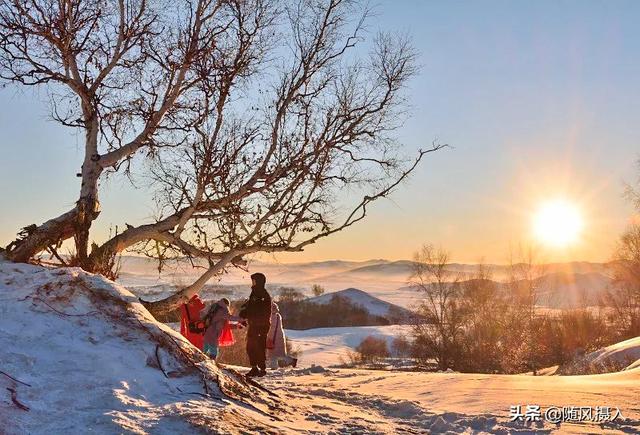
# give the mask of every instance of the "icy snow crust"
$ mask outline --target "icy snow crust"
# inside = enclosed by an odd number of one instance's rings
[[[35,266],[0,262],[0,369],[29,387],[0,374],[0,434],[145,433],[175,434],[208,431],[232,433],[257,427],[268,428],[270,424],[265,417],[268,401],[234,382],[171,329],[157,322],[128,290],[110,281],[75,268],[51,270]],[[31,409],[24,411],[14,404],[7,388],[15,389],[19,402]],[[234,395],[243,395],[254,400],[255,407],[231,399]],[[214,381],[218,377],[229,390],[226,396]],[[206,377],[208,393],[203,387]]]

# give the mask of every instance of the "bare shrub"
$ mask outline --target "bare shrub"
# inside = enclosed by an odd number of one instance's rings
[[[460,340],[463,332],[464,316],[463,308],[460,302],[461,289],[459,284],[460,276],[448,269],[449,253],[442,249],[438,249],[431,245],[425,245],[414,255],[413,272],[410,279],[410,284],[419,291],[423,298],[418,308],[419,317],[415,321],[413,333],[414,337],[416,354],[420,360],[426,361],[435,360],[440,370],[455,368],[460,360]]]
[[[355,350],[359,356],[359,361],[366,364],[378,363],[382,358],[388,358],[390,355],[387,345],[386,339],[370,335],[362,340]]]
[[[318,297],[324,294],[325,293],[325,289],[320,285],[318,284],[314,284],[311,288],[311,290],[312,294],[316,297]]]
[[[603,304],[613,309],[609,321],[616,330],[620,339],[627,339],[640,335],[640,225],[634,224],[626,230],[620,239],[612,264],[614,275],[614,283],[604,296]]]
[[[403,336],[398,336],[393,339],[391,346],[391,355],[397,358],[409,358],[412,354],[413,343],[407,338]]]

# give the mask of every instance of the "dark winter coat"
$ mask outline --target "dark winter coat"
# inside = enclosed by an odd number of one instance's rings
[[[271,309],[271,297],[264,287],[253,287],[248,301],[243,306],[239,314],[243,318],[248,319],[249,327],[254,326],[264,326],[268,327],[270,325]]]

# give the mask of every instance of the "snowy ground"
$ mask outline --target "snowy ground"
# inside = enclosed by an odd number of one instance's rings
[[[128,291],[101,277],[88,274],[78,269],[49,270],[41,267],[0,262],[0,403],[0,434],[148,433],[171,434],[210,431],[225,433],[272,427],[272,420],[266,413],[274,404],[272,400],[246,386],[234,382],[233,377],[223,372],[169,328],[155,321]],[[251,406],[233,398],[251,399]]]
[[[277,393],[277,397],[247,384],[233,371],[216,367],[170,328],[155,321],[128,290],[105,279],[73,268],[53,270],[35,266],[0,263],[0,431],[3,435],[87,433],[110,434],[253,433],[523,433],[555,431],[561,433],[640,433],[640,367],[617,373],[586,376],[512,376],[325,369],[318,367],[273,372],[259,381]],[[612,423],[553,424],[539,421],[529,426],[508,420],[511,405],[563,406],[620,408],[623,416]],[[300,332],[298,339],[319,347],[307,349],[307,355],[320,363],[322,340],[331,348],[351,347],[369,333],[393,336],[403,331],[398,327],[357,328],[351,336],[338,328]]]
[[[627,370],[640,367],[640,337],[636,337],[625,341],[608,346],[600,350],[587,354],[584,359],[586,363],[593,367],[607,367],[616,366],[623,367]]]
[[[523,375],[486,375],[468,374],[389,372],[339,369],[323,371],[317,368],[318,373],[313,373],[314,369],[298,370],[285,375],[283,371],[272,375],[264,384],[295,397],[297,407],[308,412],[303,422],[296,422],[301,429],[313,430],[322,427],[324,432],[343,433],[363,432],[382,433],[567,433],[640,433],[640,369],[605,375],[548,377],[538,377]],[[607,407],[620,409],[623,415],[611,423],[550,423],[542,420],[528,424],[521,421],[511,422],[510,409],[511,405],[522,405],[523,412],[527,405],[539,405],[543,413],[550,407]]]
[[[346,327],[332,328],[319,328],[300,331],[290,330],[285,331],[287,337],[303,352],[298,364],[302,367],[308,367],[315,364],[327,367],[342,364],[347,358],[349,351],[353,351],[365,337],[371,335],[387,339],[388,347],[396,336],[405,336],[410,331],[410,326],[398,325],[389,326]]]

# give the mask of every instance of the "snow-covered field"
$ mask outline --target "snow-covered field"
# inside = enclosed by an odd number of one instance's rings
[[[409,332],[410,327],[402,325],[392,325],[388,326],[345,327],[331,328],[319,328],[300,331],[286,330],[286,335],[302,352],[299,362],[301,367],[307,367],[314,364],[326,367],[338,365],[347,360],[348,351],[353,351],[365,337],[371,335],[386,339],[389,346],[395,337],[405,335]]]
[[[584,376],[487,375],[331,369],[316,367],[274,371],[259,381],[276,393],[277,397],[245,383],[233,370],[217,367],[170,328],[155,321],[132,293],[117,284],[74,268],[53,270],[35,266],[0,262],[0,434],[48,434],[87,433],[109,434],[250,433],[527,433],[639,433],[640,427],[640,367],[616,373]],[[555,424],[539,421],[529,424],[508,421],[511,405],[539,405],[543,412],[550,407],[607,407],[620,410],[623,416],[610,423]],[[288,332],[291,337],[309,345],[306,356],[319,361],[329,348],[351,348],[369,333],[391,338],[404,332],[402,327],[364,327]],[[628,350],[635,345],[628,343],[617,346]],[[613,348],[601,352],[611,356]]]
[[[274,389],[285,390],[296,399],[296,406],[314,411],[299,426],[305,428],[312,423],[321,423],[325,432],[342,433],[492,433],[496,434],[533,433],[582,433],[587,434],[640,433],[640,369],[605,375],[575,376],[481,375],[475,374],[390,372],[338,369],[315,373],[308,369],[284,376],[275,374],[265,383]],[[617,407],[623,415],[611,423],[580,422],[555,424],[541,419],[535,422],[511,421],[510,408],[518,405],[525,411],[527,405],[539,406],[543,414],[551,407],[589,407],[595,417],[597,406],[608,407],[613,414]]]

